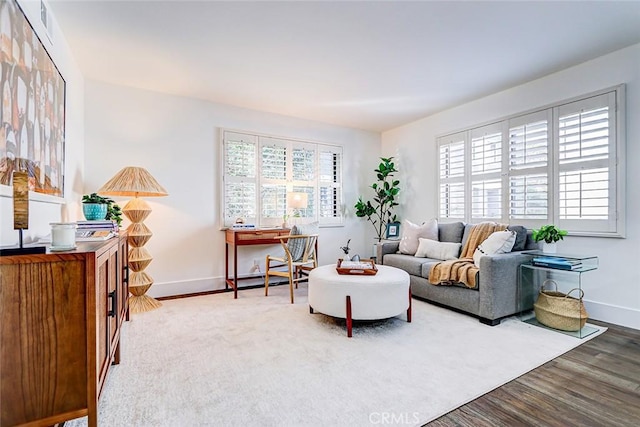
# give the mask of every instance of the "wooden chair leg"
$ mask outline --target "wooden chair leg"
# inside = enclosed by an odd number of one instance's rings
[[[290,292],[291,304],[294,304],[294,297],[293,278],[293,274],[291,266],[289,269],[289,282]]]
[[[269,256],[266,257],[265,270],[266,270],[265,275],[265,296],[268,296],[269,276]]]

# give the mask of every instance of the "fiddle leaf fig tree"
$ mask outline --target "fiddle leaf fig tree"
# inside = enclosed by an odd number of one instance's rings
[[[398,172],[393,161],[393,157],[381,158],[381,162],[375,172],[377,176],[377,182],[374,182],[371,186],[375,193],[374,201],[365,201],[360,197],[355,206],[356,212],[356,216],[364,218],[371,222],[375,230],[378,241],[382,240],[388,223],[397,222],[397,217],[393,212],[393,208],[397,206],[396,197],[400,190],[399,186],[400,182],[394,178],[394,173]]]

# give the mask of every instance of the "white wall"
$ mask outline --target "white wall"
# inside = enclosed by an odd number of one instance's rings
[[[352,206],[374,177],[373,173],[380,150],[380,134],[338,127],[315,122],[212,103],[204,101],[118,86],[86,80],[86,150],[85,163],[87,174],[84,184],[85,193],[94,192],[123,167],[129,165],[146,167],[170,195],[162,198],[146,198],[154,210],[145,222],[155,235],[145,246],[155,259],[146,270],[156,281],[148,294],[156,296],[183,294],[223,288],[225,243],[224,232],[220,230],[220,128],[227,128],[344,145],[344,199],[347,210],[347,221],[344,227],[320,229],[319,256],[321,263],[334,262],[342,253],[339,248],[350,238],[355,252],[370,254],[373,230],[366,222],[354,217]],[[264,272],[264,255],[269,251],[264,247],[239,249],[239,275],[248,275],[254,259],[258,259]],[[128,199],[116,199],[122,206]],[[272,252],[281,248],[270,247]]]
[[[50,233],[49,223],[59,221],[73,215],[82,192],[84,151],[84,79],[77,66],[62,34],[54,19],[52,30],[52,41],[47,37],[45,29],[40,20],[40,2],[19,0],[21,6],[46,49],[61,73],[66,83],[65,165],[65,175],[64,179],[65,199],[30,192],[30,205],[29,228],[24,234],[26,243]],[[16,245],[18,241],[18,232],[13,229],[13,204],[11,187],[0,185],[0,246]],[[73,211],[67,216],[69,210]],[[65,201],[70,203],[64,205]]]
[[[570,237],[561,242],[560,251],[568,253],[593,254],[599,256],[600,266],[598,270],[582,275],[587,310],[592,318],[640,329],[640,270],[636,267],[640,256],[640,194],[635,187],[640,180],[640,74],[640,44],[638,44],[528,83],[451,109],[386,132],[382,136],[382,155],[398,155],[403,165],[404,182],[408,182],[402,197],[402,217],[419,222],[437,216],[436,137],[503,117],[623,83],[627,84],[626,159],[627,186],[626,191],[627,239],[606,238]]]

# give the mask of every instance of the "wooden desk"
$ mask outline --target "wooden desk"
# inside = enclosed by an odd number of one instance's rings
[[[290,229],[286,228],[278,228],[276,229],[264,229],[240,230],[226,229],[225,259],[225,286],[227,290],[230,285],[234,292],[234,299],[237,299],[238,284],[237,269],[237,252],[238,246],[267,245],[280,245],[279,237],[290,235]],[[233,248],[233,278],[229,278],[229,248],[230,244]]]

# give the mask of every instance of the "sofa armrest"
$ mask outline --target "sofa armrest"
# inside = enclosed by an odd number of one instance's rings
[[[399,241],[392,242],[383,242],[377,243],[377,263],[383,264],[384,255],[388,254],[397,253],[399,246]]]
[[[519,275],[519,266],[524,263],[530,260],[530,255],[514,252],[511,253],[486,256],[480,257],[480,269],[479,276],[480,280],[479,289],[480,294],[479,311],[479,316],[488,319],[497,319],[515,313],[518,307],[517,300],[517,290]]]

